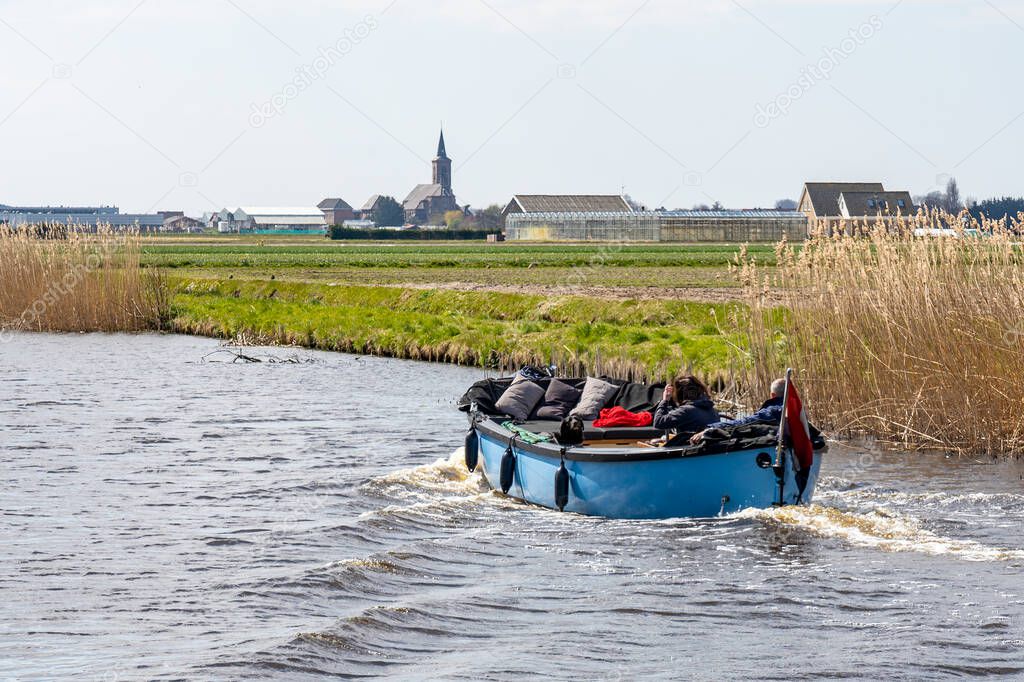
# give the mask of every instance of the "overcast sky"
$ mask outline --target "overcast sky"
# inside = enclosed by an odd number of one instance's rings
[[[459,201],[477,206],[504,202],[519,193],[628,193],[650,206],[686,207],[717,200],[730,207],[756,207],[797,195],[804,180],[881,180],[892,188],[924,193],[955,174],[967,196],[1024,194],[1021,152],[1024,147],[1024,3],[1016,0],[442,0],[105,0],[0,0],[2,59],[0,204],[117,204],[127,213],[180,208],[191,214],[237,205],[309,205],[336,195],[359,207],[373,192],[403,197],[416,183],[429,182],[439,125],[443,123]]]

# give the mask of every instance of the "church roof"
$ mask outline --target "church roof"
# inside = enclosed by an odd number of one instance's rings
[[[439,184],[419,184],[409,194],[403,202],[403,206],[405,210],[416,210],[422,202],[429,198],[443,196],[443,187]]]

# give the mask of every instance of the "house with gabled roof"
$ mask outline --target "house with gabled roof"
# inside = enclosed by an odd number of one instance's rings
[[[372,219],[375,212],[384,198],[384,196],[380,194],[374,194],[365,202],[358,212],[357,218],[365,220],[368,219]]]
[[[917,211],[910,193],[906,191],[887,191],[882,183],[872,183],[810,182],[805,184],[799,203],[799,211],[807,215],[810,220],[826,224],[845,221],[865,223],[869,223],[885,218],[914,215]]]
[[[343,225],[346,221],[355,219],[355,213],[351,205],[339,198],[326,198],[318,204],[318,207],[324,214],[325,219],[328,225]]]

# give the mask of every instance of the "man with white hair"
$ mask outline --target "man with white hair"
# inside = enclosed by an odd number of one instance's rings
[[[722,420],[708,426],[707,430],[722,428],[729,428],[754,424],[780,425],[782,416],[784,395],[787,381],[784,377],[773,381],[770,390],[770,397],[757,412],[750,416],[734,420]],[[696,444],[704,439],[706,430],[692,436],[691,443]]]

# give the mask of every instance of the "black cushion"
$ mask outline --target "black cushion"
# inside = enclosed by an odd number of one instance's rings
[[[664,382],[651,385],[647,385],[632,383],[623,383],[612,400],[612,406],[621,407],[631,412],[653,411],[661,401],[665,386]]]
[[[579,401],[582,391],[556,379],[551,379],[545,394],[543,402],[533,415],[532,419],[560,421],[566,417]]]

